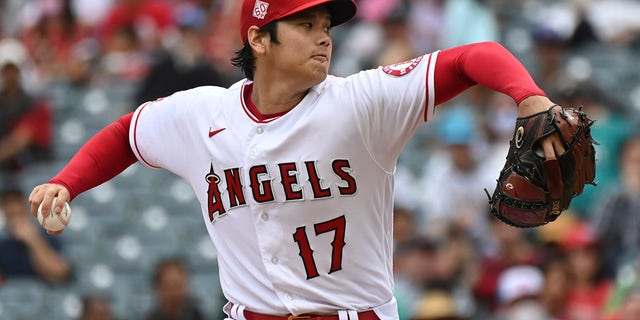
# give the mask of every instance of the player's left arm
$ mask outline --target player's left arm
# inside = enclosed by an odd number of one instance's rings
[[[520,117],[526,116],[545,111],[554,104],[547,96],[545,92],[539,88],[527,70],[515,56],[501,45],[495,42],[482,42],[443,50],[439,53],[434,76],[435,105],[445,102],[474,85],[481,85],[493,90],[509,95],[518,105],[518,113]],[[560,139],[556,134],[542,141],[543,150],[547,159],[554,159],[556,154],[564,153],[564,148]]]

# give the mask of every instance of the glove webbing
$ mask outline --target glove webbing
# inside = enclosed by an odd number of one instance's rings
[[[526,202],[508,197],[501,192],[495,195],[496,199],[496,202],[504,203],[506,205],[517,208],[534,212],[537,210],[541,210],[547,207],[547,204],[542,202]],[[524,228],[531,228],[536,226],[520,225],[509,220],[500,214],[498,210],[492,210],[492,214],[497,218],[503,222],[507,224],[515,227]],[[489,199],[490,206],[494,203],[494,202],[486,188],[485,191]],[[549,218],[548,214],[545,218],[545,221],[548,222],[555,220],[555,217]]]

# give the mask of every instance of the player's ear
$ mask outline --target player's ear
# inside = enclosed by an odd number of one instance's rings
[[[270,34],[261,30],[261,29],[256,26],[252,26],[247,30],[248,36],[247,41],[252,48],[256,54],[265,54],[267,45],[270,41]]]

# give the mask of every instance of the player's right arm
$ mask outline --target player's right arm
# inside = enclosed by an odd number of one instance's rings
[[[64,168],[53,178],[47,183],[35,187],[29,197],[32,215],[36,216],[39,205],[43,202],[43,207],[47,208],[51,206],[54,196],[59,198],[56,203],[55,212],[60,213],[65,202],[69,202],[81,193],[99,185],[111,179],[137,161],[129,143],[129,128],[131,124],[133,113],[129,113],[107,126],[85,143]]]

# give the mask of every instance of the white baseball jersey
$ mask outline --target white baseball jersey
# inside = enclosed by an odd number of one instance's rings
[[[381,319],[398,319],[397,308],[393,294],[392,249],[392,218],[395,165],[401,150],[434,108],[433,78],[437,52],[399,64],[361,72],[346,78],[330,76],[313,88],[297,106],[284,114],[265,117],[260,115],[249,99],[252,82],[244,80],[227,89],[210,86],[179,92],[160,100],[143,104],[135,111],[130,132],[131,147],[140,161],[150,167],[167,169],[188,181],[198,198],[208,232],[217,249],[221,285],[226,298],[233,303],[263,314],[336,313],[340,310],[374,310]]]

